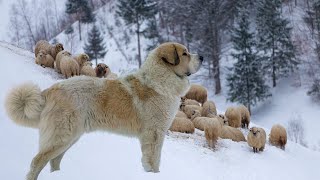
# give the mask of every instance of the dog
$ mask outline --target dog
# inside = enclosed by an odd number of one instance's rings
[[[6,99],[5,106],[8,115],[16,124],[39,129],[39,153],[32,159],[30,171],[27,176],[27,180],[36,180],[40,172],[49,161],[51,166],[51,172],[60,170],[60,163],[65,152],[85,133],[101,130],[138,138],[140,142],[142,153],[142,166],[146,172],[159,172],[161,151],[165,135],[171,125],[180,103],[180,97],[184,96],[190,86],[188,76],[197,72],[202,64],[203,57],[196,54],[189,53],[186,47],[177,43],[169,42],[160,45],[150,52],[142,67],[136,72],[130,75],[113,80],[109,80],[102,78],[82,76],[74,77],[57,83],[42,92],[37,85],[30,83],[22,85],[10,91]]]

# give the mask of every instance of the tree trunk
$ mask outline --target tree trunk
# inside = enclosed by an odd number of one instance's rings
[[[214,72],[215,90],[215,94],[219,94],[221,91],[220,71],[220,65],[219,60],[220,62],[220,58],[219,56],[220,52],[219,47],[220,49],[219,38],[219,31],[217,26],[215,23],[214,28],[214,39],[213,56],[213,66]]]
[[[137,21],[137,33],[136,31],[137,35],[138,47],[138,58],[139,68],[140,68],[142,63],[141,60],[141,54],[140,39],[140,25],[138,20],[138,16],[136,16],[136,21],[137,19],[136,23]]]
[[[81,22],[79,17],[78,30],[79,28],[79,36],[80,42],[82,40],[81,35]]]
[[[95,58],[95,63],[97,67],[98,61],[97,63],[97,58]],[[96,57],[97,57],[97,56],[96,55]]]
[[[274,41],[273,39],[272,55],[271,57],[272,65],[272,75],[273,87],[276,87],[276,68],[274,59],[274,55],[275,51],[274,53],[275,48]]]

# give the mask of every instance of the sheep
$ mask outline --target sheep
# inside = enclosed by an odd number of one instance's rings
[[[231,127],[232,126],[224,125],[222,128],[221,136],[219,136],[223,139],[231,139],[233,141],[237,142],[242,141],[246,141],[245,137],[241,131],[239,129]]]
[[[196,110],[200,112],[202,111],[202,107],[195,105],[185,105],[184,102],[180,105],[180,110],[181,110],[186,114],[188,118],[191,118],[193,110]]]
[[[190,88],[186,95],[184,97],[188,99],[192,99],[197,101],[202,104],[207,101],[207,92],[206,88],[200,85],[193,84]]]
[[[240,111],[241,117],[241,127],[243,128],[247,128],[249,127],[250,119],[250,113],[246,106],[242,105],[241,104],[238,108],[239,113]]]
[[[220,120],[216,118],[211,118],[207,120],[205,125],[204,127],[205,137],[209,146],[209,147],[214,148],[216,143],[218,139],[221,135],[222,130],[222,126],[223,126]]]
[[[106,77],[106,73],[107,73],[109,67],[105,64],[104,63],[100,63],[95,67],[96,77],[103,78],[101,77]]]
[[[247,136],[247,142],[249,146],[253,148],[253,152],[255,153],[259,151],[263,151],[265,146],[266,140],[266,134],[264,130],[264,129],[256,127],[252,127],[249,132]]]
[[[199,102],[195,101],[197,100],[188,99],[184,97],[181,97],[181,102],[184,102],[186,106],[187,105],[195,105],[200,106]]]
[[[184,112],[179,110],[175,116],[176,117],[180,117],[187,118],[187,116]]]
[[[60,63],[61,73],[67,78],[69,78],[73,76],[79,75],[79,66],[77,62],[70,56],[63,56]]]
[[[216,117],[217,113],[217,112],[215,104],[213,101],[206,101],[203,105],[202,107],[201,116],[205,117],[209,117],[210,114],[210,116],[215,115]]]
[[[46,67],[54,68],[54,61],[53,57],[49,54],[46,54],[46,52],[42,50],[40,50],[37,56],[35,61],[36,63],[37,64],[45,68]]]
[[[45,54],[49,54],[54,58],[52,59],[56,59],[56,56],[59,52],[64,50],[63,45],[60,43],[54,45],[50,45],[47,41],[43,40],[41,40],[37,42],[35,46],[35,57],[37,57],[37,56],[41,49],[42,50],[43,50],[47,53]]]
[[[285,150],[285,146],[287,142],[287,134],[286,129],[282,126],[278,124],[274,125],[273,124],[271,131],[269,135],[269,140],[270,144],[274,145],[275,146],[279,147],[284,150]]]
[[[55,68],[58,73],[61,73],[60,63],[62,58],[66,56],[69,57],[71,57],[71,53],[67,51],[60,51],[57,55],[55,61]]]
[[[238,109],[233,107],[230,107],[226,110],[225,115],[228,121],[229,125],[229,126],[237,128],[241,126],[241,115]]]
[[[82,75],[96,77],[96,74],[94,70],[91,66],[92,66],[92,63],[88,61],[84,63],[82,68],[81,69],[80,74]]]
[[[89,61],[90,60],[88,55],[84,53],[82,54],[80,54],[74,57],[74,58],[77,62],[79,65],[79,67],[81,70],[85,62]]]
[[[194,125],[191,121],[190,119],[181,117],[175,117],[171,126],[169,129],[171,131],[186,133],[194,133],[195,129]]]
[[[118,75],[115,73],[111,72],[111,70],[106,64],[106,72],[105,77],[110,80],[114,80],[118,78]]]

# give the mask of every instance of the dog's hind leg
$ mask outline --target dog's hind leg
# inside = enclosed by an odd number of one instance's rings
[[[68,149],[59,155],[55,158],[51,160],[50,161],[51,170],[50,171],[52,172],[60,170],[60,164],[63,157],[67,150],[70,149],[72,145],[74,145],[78,140],[77,138],[77,140],[73,142],[69,148],[66,148]]]

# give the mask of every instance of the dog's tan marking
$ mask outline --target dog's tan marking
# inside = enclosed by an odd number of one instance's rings
[[[137,78],[131,75],[127,77],[127,79],[130,84],[132,88],[132,91],[137,95],[139,99],[143,101],[147,101],[149,98],[154,97],[158,94],[155,90],[147,86],[142,84]]]

